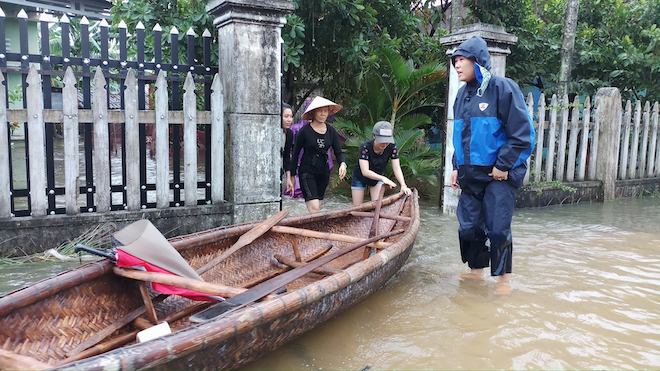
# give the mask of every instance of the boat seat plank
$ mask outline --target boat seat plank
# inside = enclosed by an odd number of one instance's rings
[[[364,238],[356,237],[348,235],[326,232],[320,232],[312,230],[292,227],[284,226],[274,226],[271,230],[277,233],[282,233],[296,235],[313,238],[342,242],[353,243],[358,243],[367,240]],[[379,249],[384,249],[391,245],[391,243],[383,242],[376,242],[378,243],[369,244],[369,246],[373,246]]]
[[[407,216],[396,215],[380,213],[380,218],[394,220],[404,222],[410,222],[411,218]],[[373,218],[374,214],[369,212],[364,212],[354,211],[350,213],[352,216],[363,217]]]

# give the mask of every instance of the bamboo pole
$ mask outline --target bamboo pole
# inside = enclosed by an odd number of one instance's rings
[[[380,213],[380,218],[393,220],[405,222],[410,222],[411,218],[406,216],[387,214]],[[363,217],[368,217],[373,218],[373,213],[369,212],[366,212],[354,211],[350,213],[352,216]]]
[[[347,235],[327,232],[320,232],[316,231],[285,226],[274,226],[272,229],[273,232],[290,234],[313,238],[350,243],[356,243],[364,241],[366,239]],[[376,248],[382,249],[388,247],[392,243],[381,242],[373,244]]]
[[[146,282],[139,282],[138,287],[144,303],[145,305],[145,312],[147,317],[152,324],[157,324],[158,322],[157,314],[152,300],[149,294],[147,287]]]
[[[227,286],[223,285],[174,275],[155,272],[147,272],[129,269],[123,269],[115,266],[112,271],[119,276],[136,280],[151,282],[174,286],[199,292],[205,294],[227,297],[235,296],[245,291],[246,289]]]

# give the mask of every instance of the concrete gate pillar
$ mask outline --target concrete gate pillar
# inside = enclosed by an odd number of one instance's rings
[[[234,224],[262,218],[279,210],[281,156],[280,149],[282,145],[281,120],[281,29],[286,22],[285,16],[295,8],[291,0],[209,0],[207,6],[207,12],[215,17],[214,23],[219,31],[219,73],[223,84],[226,132],[225,163],[225,189],[227,201],[234,205]]]
[[[496,76],[504,76],[505,72],[507,55],[511,53],[509,47],[517,42],[517,37],[506,32],[504,27],[480,23],[468,25],[447,36],[440,39],[441,44],[447,47],[448,58],[462,42],[474,36],[480,36],[486,41],[491,58],[491,72]],[[447,108],[447,125],[445,147],[445,160],[443,200],[443,213],[455,213],[460,191],[452,191],[450,179],[452,170],[451,162],[454,151],[452,139],[454,118],[453,107],[458,90],[464,83],[459,81],[456,71],[448,60],[449,76]]]

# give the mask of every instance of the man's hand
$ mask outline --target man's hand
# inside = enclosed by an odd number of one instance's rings
[[[493,177],[494,180],[502,181],[503,180],[507,180],[508,178],[508,171],[502,171],[498,169],[495,167],[493,167],[492,172],[488,174],[489,176]]]
[[[457,170],[453,170],[451,174],[451,178],[450,183],[452,189],[455,190],[459,189],[460,187],[458,183],[458,172]]]

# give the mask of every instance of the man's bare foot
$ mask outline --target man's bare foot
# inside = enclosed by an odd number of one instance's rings
[[[460,275],[460,279],[463,280],[482,280],[483,278],[483,269],[471,269],[471,271],[469,272],[463,273]]]
[[[502,296],[511,294],[512,290],[510,283],[510,278],[511,274],[505,274],[503,275],[498,277],[498,280],[495,291],[495,295],[500,295]]]

